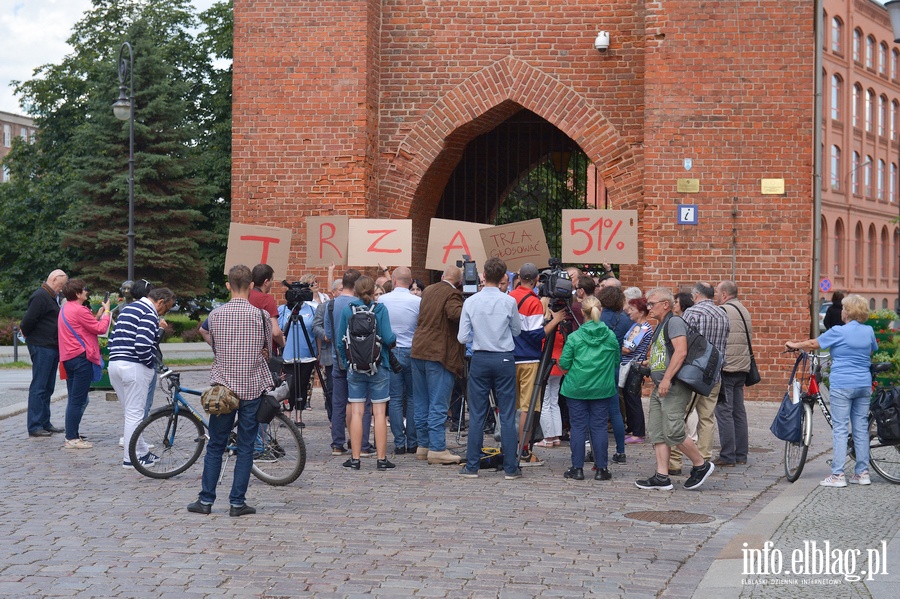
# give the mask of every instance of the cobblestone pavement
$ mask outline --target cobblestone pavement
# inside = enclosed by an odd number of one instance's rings
[[[8,493],[0,508],[0,597],[488,597],[692,597],[730,543],[787,487],[782,478],[781,446],[767,430],[777,403],[748,403],[752,446],[749,466],[718,469],[700,491],[684,491],[680,477],[673,492],[639,491],[632,481],[653,472],[654,461],[650,445],[628,445],[628,465],[611,464],[612,482],[566,481],[561,475],[569,463],[568,447],[540,451],[546,466],[526,469],[523,479],[506,482],[501,473],[483,472],[478,479],[459,479],[456,467],[429,465],[408,455],[397,456],[395,471],[376,472],[374,459],[364,459],[361,472],[344,471],[341,458],[330,456],[328,425],[320,397],[305,415],[308,462],[299,480],[287,487],[270,487],[252,478],[247,501],[260,511],[257,515],[231,519],[226,512],[230,475],[220,484],[220,498],[209,517],[187,513],[185,507],[198,493],[203,460],[173,480],[151,480],[121,466],[121,412],[118,403],[105,401],[104,393],[92,392],[81,430],[95,445],[92,450],[61,451],[62,437],[31,439],[24,435],[24,414],[0,420],[0,477]],[[712,522],[676,525],[642,522],[626,515],[636,511],[675,511],[711,515]],[[207,373],[195,370],[182,376],[185,386],[204,387]],[[829,439],[820,433],[810,454],[820,454],[828,448]],[[454,436],[448,435],[450,449],[459,449]]]

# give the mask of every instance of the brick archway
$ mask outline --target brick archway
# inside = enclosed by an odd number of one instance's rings
[[[426,231],[445,184],[469,141],[493,128],[523,108],[529,109],[557,127],[579,145],[598,168],[611,198],[617,206],[639,208],[642,191],[639,164],[642,158],[618,133],[601,112],[575,91],[558,80],[518,59],[508,57],[474,74],[440,99],[418,122],[397,145],[395,151],[386,157],[386,172],[380,186],[381,214],[412,218],[414,230]],[[414,241],[414,263],[424,263],[425,239]]]

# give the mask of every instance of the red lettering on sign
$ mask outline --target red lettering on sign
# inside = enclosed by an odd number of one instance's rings
[[[466,240],[462,232],[458,230],[453,236],[447,245],[443,246],[444,252],[442,263],[446,264],[451,251],[452,250],[460,249],[463,250],[463,254],[471,256],[471,254]],[[458,238],[461,244],[462,245],[454,245]]]
[[[398,248],[394,249],[380,248],[376,248],[376,244],[390,234],[397,232],[397,229],[393,229],[389,230],[367,230],[367,233],[372,234],[382,234],[374,240],[367,250],[369,252],[394,254],[402,252],[402,249]]]
[[[263,243],[262,255],[260,261],[262,265],[267,263],[269,247],[270,244],[276,244],[280,243],[280,239],[273,237],[267,237],[251,235],[240,236],[240,241],[257,241]]]
[[[323,247],[326,244],[332,247],[337,253],[340,258],[343,258],[339,248],[328,240],[332,239],[336,233],[336,227],[334,224],[325,222],[320,224],[319,256],[319,258],[324,258]],[[326,227],[330,229],[330,234],[326,236],[324,232]]]

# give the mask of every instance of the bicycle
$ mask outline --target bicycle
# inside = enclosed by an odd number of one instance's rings
[[[159,377],[159,385],[165,392],[167,405],[154,410],[136,427],[129,444],[129,457],[136,470],[147,477],[159,479],[171,478],[185,471],[198,460],[208,439],[208,423],[202,414],[191,406],[181,393],[200,396],[201,391],[181,387],[180,374],[164,367]],[[261,427],[256,440],[252,473],[263,482],[276,486],[285,486],[296,480],[304,470],[306,461],[306,448],[301,432],[283,412],[278,412],[272,422]],[[153,463],[144,464],[137,457],[137,442],[141,436],[154,447],[153,451],[157,458]],[[223,476],[229,457],[236,454],[236,428],[234,428],[226,448],[225,459],[222,470]]]
[[[802,433],[801,442],[785,442],[784,457],[785,476],[789,482],[796,482],[803,471],[812,437],[812,428],[813,406],[817,403],[830,428],[832,425],[832,417],[826,401],[828,389],[822,382],[822,361],[825,354],[813,352],[809,353],[801,350],[795,362],[788,384],[788,392],[795,402],[803,402],[801,426]],[[873,470],[888,482],[900,485],[900,445],[883,445],[879,442],[876,432],[876,424],[871,411],[868,418],[868,426],[870,442],[870,464]],[[893,366],[889,363],[876,363],[871,366],[872,375],[887,371]],[[853,461],[855,457],[852,435],[848,439],[847,455],[849,461]],[[877,389],[877,382],[873,387]]]

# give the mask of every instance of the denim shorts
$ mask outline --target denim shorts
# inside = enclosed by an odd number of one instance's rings
[[[358,403],[365,402],[367,398],[370,398],[372,403],[385,403],[389,401],[390,397],[390,380],[388,368],[382,366],[374,375],[369,375],[348,371],[347,375],[348,389],[348,403]]]

